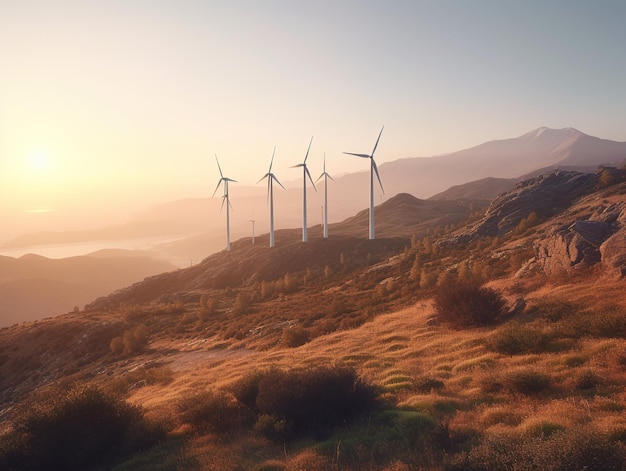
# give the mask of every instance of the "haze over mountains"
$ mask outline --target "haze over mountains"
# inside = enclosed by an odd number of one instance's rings
[[[398,193],[406,193],[423,199],[433,197],[437,199],[477,199],[486,202],[510,187],[521,177],[555,168],[565,168],[592,172],[601,164],[619,164],[626,161],[626,142],[615,142],[587,135],[573,128],[555,129],[542,127],[515,138],[490,141],[474,147],[445,155],[433,157],[405,158],[379,165],[379,169],[386,194],[378,193],[376,204]],[[161,238],[178,238],[180,242],[166,241],[155,247],[168,259],[180,266],[187,266],[190,260],[198,260],[224,247],[224,220],[220,212],[221,198],[200,198],[174,201],[155,206],[143,212],[128,224],[99,230],[28,234],[6,242],[2,247],[9,248],[97,240],[115,240],[144,237]],[[255,228],[257,235],[268,231],[267,204],[264,187],[248,187],[233,185],[231,192],[233,211],[231,218],[231,240],[251,236],[251,219],[256,219]],[[367,206],[369,171],[365,171],[336,177],[329,187],[329,217],[331,222],[338,222],[354,215]],[[275,190],[276,228],[298,227],[301,220],[301,194],[300,181],[290,170],[277,168],[277,174],[288,190]],[[313,231],[321,228],[322,192],[309,191],[309,223]],[[452,193],[438,195],[454,186],[458,186]],[[328,159],[328,170],[332,175],[332,160]],[[208,194],[213,181],[206,181]],[[458,187],[475,181],[476,183],[466,187]],[[508,179],[504,180],[480,180],[489,178]],[[312,167],[311,172],[315,177],[317,170]],[[286,178],[293,174],[292,182]]]

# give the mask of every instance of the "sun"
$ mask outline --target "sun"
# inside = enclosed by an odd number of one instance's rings
[[[45,173],[51,168],[52,164],[52,160],[50,152],[44,149],[38,148],[30,151],[28,155],[28,165],[31,171],[38,173]]]

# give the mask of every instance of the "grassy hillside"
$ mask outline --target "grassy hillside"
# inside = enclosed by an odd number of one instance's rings
[[[281,233],[282,243],[272,250],[240,241],[229,254],[220,252],[191,268],[151,278],[91,304],[88,310],[0,330],[1,465],[8,469],[45,469],[39,464],[62,449],[58,470],[72,460],[84,469],[207,470],[384,470],[621,469],[625,468],[626,302],[623,279],[607,272],[601,264],[581,265],[562,275],[548,276],[537,270],[519,270],[534,258],[535,242],[548,235],[551,225],[592,212],[589,207],[623,199],[623,183],[581,198],[551,219],[522,224],[501,237],[472,239],[461,245],[440,244],[463,226],[437,227],[422,237],[369,240],[344,237],[300,243],[297,231]],[[439,308],[464,286],[480,286],[490,289],[450,304],[460,308],[463,327]],[[473,326],[486,307],[484,292],[502,297],[507,304],[487,325]],[[76,435],[84,441],[111,444],[86,456],[77,452]],[[93,412],[71,415],[85,405],[128,420],[112,421]],[[118,441],[94,433],[103,421],[121,437]],[[46,433],[62,424],[69,435],[66,440]]]

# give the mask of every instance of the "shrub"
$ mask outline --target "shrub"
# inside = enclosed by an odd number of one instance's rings
[[[589,369],[584,369],[577,374],[574,380],[574,388],[581,390],[586,390],[594,388],[598,386],[602,383],[602,378],[596,374],[593,370]]]
[[[532,368],[520,368],[512,371],[507,374],[504,379],[505,385],[509,390],[526,395],[533,395],[541,393],[550,387],[551,383],[551,378],[549,375]]]
[[[495,324],[503,313],[505,302],[504,298],[496,291],[490,288],[484,287],[472,280],[463,281],[447,278],[437,287],[434,298],[435,311],[443,321],[459,327],[482,326]]]
[[[242,425],[245,421],[245,416],[244,411],[238,403],[229,395],[222,391],[215,391],[209,390],[195,393],[186,396],[178,403],[177,408],[179,413],[179,417],[182,423],[189,424],[200,430],[218,433],[226,433]]]
[[[518,436],[491,436],[470,451],[458,454],[446,468],[449,471],[498,471],[506,469],[525,471],[537,470],[552,471],[582,470],[589,471],[621,471],[626,465],[626,460],[623,448],[608,437],[592,429],[579,427],[571,430],[553,432],[549,437]]]
[[[487,348],[496,352],[508,355],[514,355],[530,353],[541,353],[546,351],[550,342],[550,336],[543,332],[542,328],[536,326],[522,325],[514,321],[512,321],[503,326],[488,337],[486,344]]]
[[[121,455],[152,444],[162,435],[162,431],[146,422],[140,409],[125,402],[94,387],[76,387],[68,391],[52,393],[49,399],[18,413],[14,425],[14,431],[9,437],[5,437],[5,446],[0,447],[0,469],[54,470],[85,469],[104,466]]]
[[[109,346],[112,353],[117,354],[125,353],[126,354],[132,354],[141,352],[144,349],[148,342],[148,331],[145,325],[141,324],[133,329],[128,330],[121,336],[114,337],[111,341]]]
[[[363,411],[375,406],[375,394],[372,388],[366,385],[358,378],[354,369],[340,366],[285,370],[274,368],[243,378],[231,387],[233,394],[241,403],[251,407],[258,417],[256,429],[271,438],[285,440],[300,435],[313,435],[317,437],[325,435],[336,425],[356,416]]]
[[[310,333],[307,329],[300,327],[292,327],[294,328],[283,329],[282,340],[285,345],[290,348],[294,348],[303,345],[309,341],[310,337]]]

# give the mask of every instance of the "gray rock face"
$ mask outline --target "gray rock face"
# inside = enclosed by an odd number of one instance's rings
[[[493,236],[502,236],[514,230],[520,222],[534,212],[541,219],[545,219],[559,213],[566,208],[576,199],[593,191],[598,182],[598,174],[587,174],[571,171],[558,171],[532,178],[519,183],[511,190],[497,197],[491,204],[482,219],[469,229],[444,242],[443,245],[450,244],[464,243],[478,237]]]
[[[621,202],[611,205],[607,208],[598,209],[587,221],[575,221],[569,225],[563,225],[555,227],[544,237],[534,242],[536,265],[545,272],[552,275],[566,273],[581,266],[594,265],[601,262],[610,274],[621,276],[626,276],[626,202]]]

